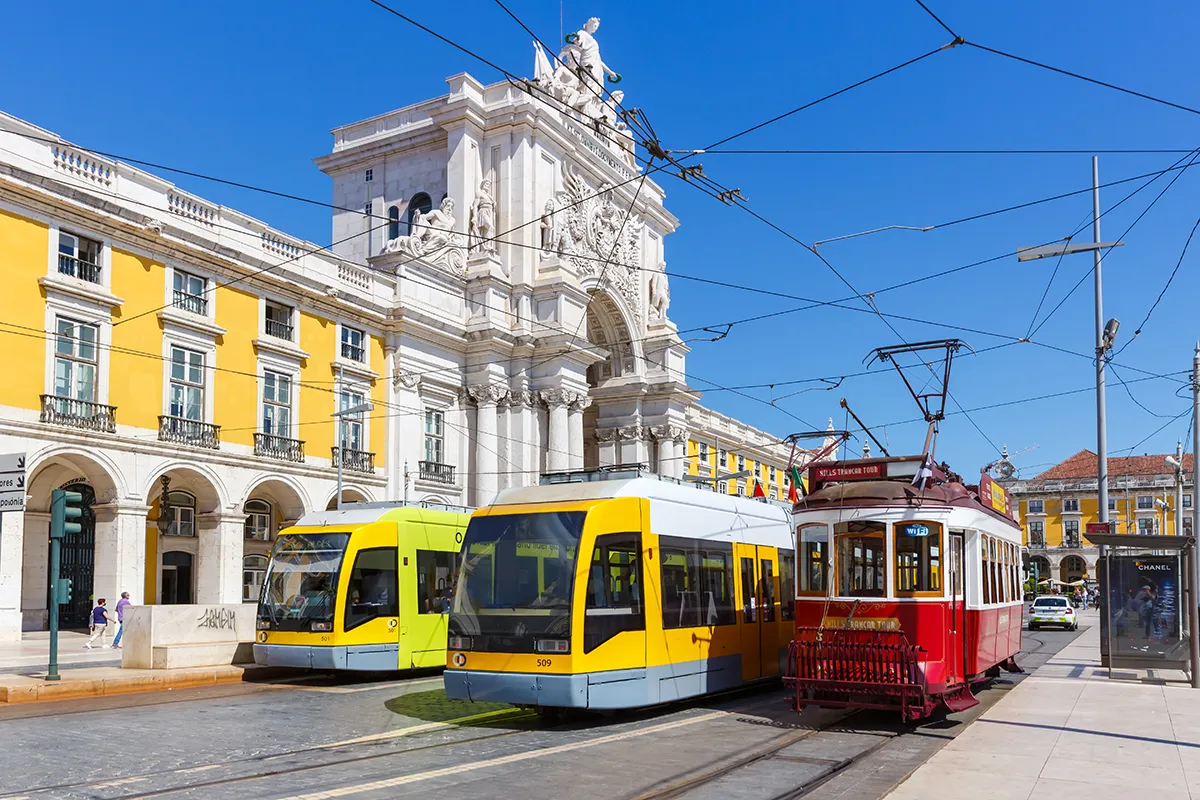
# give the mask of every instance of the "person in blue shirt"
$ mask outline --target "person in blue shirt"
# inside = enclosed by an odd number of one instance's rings
[[[101,598],[96,601],[97,605],[92,609],[91,622],[93,631],[91,636],[85,645],[85,649],[93,649],[93,642],[100,638],[100,644],[102,648],[105,646],[104,639],[107,633],[109,622],[115,620],[105,606],[106,602],[105,598]]]

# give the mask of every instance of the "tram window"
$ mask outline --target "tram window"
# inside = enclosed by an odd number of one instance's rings
[[[800,563],[798,578],[800,592],[825,594],[827,588],[827,575],[829,558],[828,541],[828,527],[824,524],[802,525],[797,532]]]
[[[793,551],[779,550],[780,588],[780,619],[785,620],[794,620],[795,594],[795,559]]]
[[[668,537],[660,537],[660,547],[663,623],[664,629],[728,625],[736,622],[734,606],[732,544]]]
[[[760,594],[763,602],[762,611],[763,622],[771,622],[775,620],[774,606],[775,602],[775,593],[773,567],[773,562],[764,558],[760,563],[760,569],[762,577],[762,590]]]
[[[376,617],[399,617],[397,573],[397,548],[373,548],[362,550],[357,554],[347,589],[345,622],[344,629],[348,631]]]
[[[884,550],[884,534],[886,529],[884,524],[872,522],[843,522],[835,525],[835,540],[837,544],[838,595],[848,597],[883,597],[886,591],[886,569]]]
[[[895,566],[895,589],[897,593],[941,593],[942,525],[932,522],[906,521],[894,524]]]
[[[741,558],[741,574],[742,596],[743,618],[745,623],[752,623],[756,621],[756,605],[754,571],[754,560],[750,558]]]
[[[601,535],[597,537],[589,572],[584,630],[584,652],[588,653],[623,631],[644,631],[645,627],[641,574],[641,538],[637,533]]]
[[[963,535],[952,532],[949,538],[949,560],[948,570],[951,595],[957,597],[963,595],[962,576],[961,570]]]
[[[451,552],[417,550],[416,555],[417,589],[417,603],[418,613],[427,614],[449,613],[453,597],[454,585],[457,575],[458,554]]]

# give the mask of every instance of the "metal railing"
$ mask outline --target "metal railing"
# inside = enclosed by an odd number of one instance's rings
[[[305,459],[304,448],[304,441],[263,433],[255,432],[254,437],[254,452],[256,456],[262,456],[299,463],[303,463]]]
[[[220,426],[199,421],[165,415],[159,415],[159,432],[158,439],[162,441],[216,450],[220,448]]]
[[[267,319],[265,323],[265,333],[269,336],[286,340],[291,341],[293,337],[294,328],[291,324],[270,319]]]
[[[1030,536],[1029,546],[1030,549],[1046,549],[1044,534],[1037,536]]]
[[[177,289],[173,291],[173,306],[189,312],[203,316],[207,316],[207,298]]]
[[[41,422],[97,432],[115,433],[115,407],[81,400],[44,394],[41,398]]]
[[[436,482],[446,484],[453,484],[455,480],[455,466],[431,461],[419,461],[419,476],[421,480]]]
[[[58,264],[59,273],[78,278],[82,280],[94,283],[100,283],[100,265],[67,255],[60,254]]]
[[[343,449],[335,446],[331,448],[333,464],[335,468],[340,457],[343,469],[364,473],[374,473],[374,452],[350,449]]]
[[[365,355],[364,348],[361,346],[351,344],[347,342],[341,342],[341,354],[343,358],[358,362],[364,362]]]
[[[1078,548],[1082,547],[1081,536],[1077,534],[1068,534],[1064,536],[1063,545],[1064,548]]]

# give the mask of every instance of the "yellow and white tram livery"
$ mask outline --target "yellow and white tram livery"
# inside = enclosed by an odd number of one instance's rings
[[[503,491],[492,505],[475,511],[465,534],[460,573],[450,617],[445,688],[448,697],[547,708],[615,709],[645,706],[718,691],[782,673],[794,622],[794,549],[789,510],[778,505],[705,491],[628,468],[544,476],[540,485]]]
[[[254,658],[261,665],[340,670],[396,670],[444,665],[446,633],[459,547],[469,518],[466,509],[425,504],[358,503],[340,510],[311,513],[281,532],[272,553],[258,607]]]

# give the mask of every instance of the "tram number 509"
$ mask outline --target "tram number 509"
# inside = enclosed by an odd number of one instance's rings
[[[550,667],[552,663],[552,660],[548,658],[538,658],[535,664],[539,667]]]

